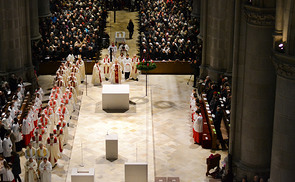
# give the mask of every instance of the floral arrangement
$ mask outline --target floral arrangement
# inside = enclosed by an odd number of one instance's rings
[[[153,60],[149,61],[145,61],[145,59],[143,59],[141,63],[140,61],[137,65],[137,69],[143,71],[147,71],[155,69],[157,67]]]

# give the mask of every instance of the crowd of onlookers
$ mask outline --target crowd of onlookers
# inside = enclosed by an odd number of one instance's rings
[[[91,59],[97,55],[103,46],[108,47],[109,36],[104,31],[106,25],[107,11],[105,7],[105,1],[101,0],[79,0],[75,1],[71,0],[65,1],[51,0],[51,8],[52,16],[49,18],[40,18],[40,33],[42,37],[39,42],[34,42],[32,46],[32,52],[33,62],[55,60],[62,60],[69,54],[73,54],[75,55],[80,54],[84,57]]]
[[[148,60],[170,60],[191,61],[197,59],[201,59],[201,53],[202,47],[200,42],[198,42],[198,38],[200,23],[198,19],[191,17],[192,6],[191,5],[192,1],[190,0],[163,1],[153,0],[142,0],[140,7],[140,35],[139,39],[141,60],[143,59]]]

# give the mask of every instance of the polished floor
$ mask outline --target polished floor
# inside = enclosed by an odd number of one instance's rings
[[[146,75],[140,75],[138,82],[129,80],[122,83],[130,85],[130,109],[125,112],[110,113],[103,110],[101,105],[102,95],[102,87],[93,86],[90,82],[92,75],[87,75],[87,81],[80,85],[80,94],[78,104],[78,109],[74,114],[70,122],[69,134],[69,139],[61,158],[52,172],[52,182],[71,182],[71,172],[73,168],[95,169],[95,176],[96,182],[124,182],[124,162],[148,162],[148,176],[150,182],[154,181],[154,177],[179,177],[181,182],[199,182],[216,181],[211,178],[206,176],[206,158],[212,153],[218,153],[222,155],[222,161],[227,154],[225,151],[213,151],[205,149],[198,145],[194,144],[192,137],[192,124],[190,119],[189,102],[189,98],[192,89],[191,84],[187,85],[190,75],[148,75],[148,80],[147,97],[146,94]],[[111,41],[114,40],[114,32],[119,31],[125,31],[128,36],[126,28],[130,18],[136,23],[136,12],[118,11],[117,16],[116,23],[112,23],[114,13],[110,13],[108,20],[111,24],[108,24],[107,31],[110,33]],[[119,138],[119,158],[112,162],[105,159],[105,134],[117,133]],[[39,76],[39,82],[46,92],[47,95],[52,85],[53,76]],[[130,47],[130,55],[137,53],[136,40],[138,34],[135,30],[134,38],[125,40]],[[22,178],[24,175],[24,170],[23,165],[25,160],[24,156],[21,157],[22,167]],[[102,50],[103,56],[108,50]],[[111,84],[104,80],[103,84]]]

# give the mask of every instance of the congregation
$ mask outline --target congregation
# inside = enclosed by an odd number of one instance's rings
[[[191,17],[191,5],[192,1],[181,0],[171,1],[143,0],[145,1],[141,1],[139,17],[140,15],[140,35],[139,39],[140,49],[140,58],[147,60],[160,60],[173,61],[177,60],[182,61],[192,61],[196,59],[201,59],[201,54],[202,46],[197,37],[199,33],[200,22],[199,19]]]
[[[35,67],[39,61],[52,61],[63,60],[68,54],[72,54],[76,55],[80,54],[83,58],[92,59],[99,56],[99,51],[103,46],[107,46],[109,36],[104,31],[106,24],[107,12],[104,1],[93,0],[87,1],[77,0],[79,1],[63,1],[51,0],[51,8],[52,16],[49,18],[40,18],[40,33],[43,37],[37,43],[37,41],[32,44],[32,57]]]

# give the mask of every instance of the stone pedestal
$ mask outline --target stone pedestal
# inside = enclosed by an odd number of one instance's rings
[[[50,5],[50,4],[49,0],[38,0],[38,16],[42,18],[42,17],[46,17],[51,16]]]
[[[148,164],[146,163],[125,163],[125,182],[148,182]]]
[[[118,159],[118,135],[116,134],[107,134],[105,138],[106,150],[106,159],[109,160],[113,161],[114,160]]]
[[[103,85],[102,94],[102,109],[105,110],[128,110],[129,108],[129,85],[125,84],[112,84],[110,85]]]
[[[94,177],[95,179],[95,172],[94,168],[86,169],[80,169],[74,168],[72,169],[71,178],[71,182],[93,182],[95,181]]]

